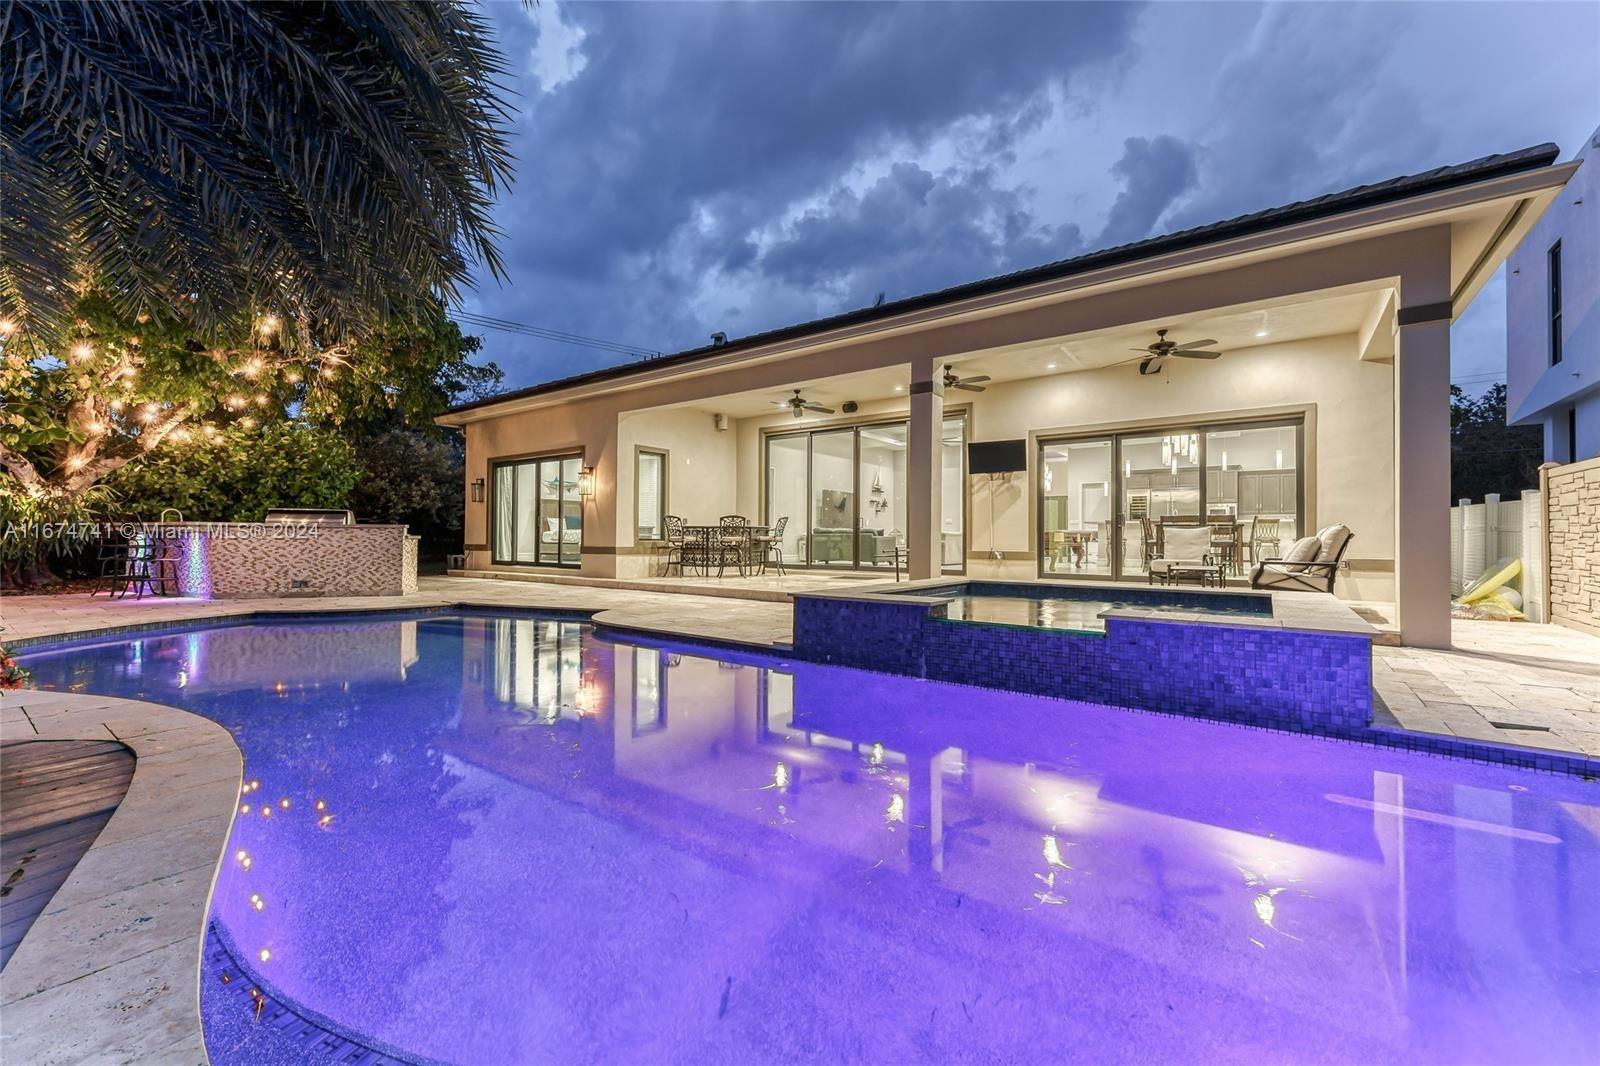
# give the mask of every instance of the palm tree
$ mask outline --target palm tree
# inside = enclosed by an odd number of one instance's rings
[[[0,313],[48,333],[84,285],[115,297],[126,314],[164,315],[179,307],[187,320],[218,329],[270,311],[288,313],[305,332],[363,330],[454,295],[476,262],[501,273],[489,207],[511,174],[500,82],[505,67],[482,16],[461,4],[434,0],[353,0],[297,3],[19,0],[0,9],[0,207],[5,233],[0,253]]]

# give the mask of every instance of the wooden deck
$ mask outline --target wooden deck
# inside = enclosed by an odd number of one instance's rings
[[[17,740],[0,745],[0,899],[3,903],[3,922],[0,926],[0,969],[8,962],[18,943],[104,827],[128,790],[136,762],[131,749],[115,741]]]

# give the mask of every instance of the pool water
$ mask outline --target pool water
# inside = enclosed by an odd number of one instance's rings
[[[1182,614],[1205,613],[1245,616],[1269,614],[1271,610],[1237,605],[1221,597],[1208,600],[1173,596],[1159,603],[1129,600],[1042,596],[965,594],[953,597],[946,609],[946,618],[950,620],[1092,632],[1105,632],[1105,620],[1099,617],[1100,612],[1115,608]]]
[[[574,620],[473,616],[261,624],[145,636],[25,655],[37,685],[163,701],[218,720],[245,752],[247,785],[214,895],[212,920],[269,995],[300,1005],[336,1029],[406,1057],[464,1063],[842,1061],[1571,1062],[1600,1060],[1600,785],[1570,778],[1229,726],[766,658],[606,640]],[[208,993],[205,1019],[213,1062],[265,1062],[268,1035],[220,1012]]]

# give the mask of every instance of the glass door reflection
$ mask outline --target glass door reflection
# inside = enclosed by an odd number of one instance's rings
[[[810,520],[808,534],[809,563],[814,566],[850,568],[856,566],[856,544],[858,525],[858,500],[855,490],[856,454],[856,436],[854,428],[812,433]]]

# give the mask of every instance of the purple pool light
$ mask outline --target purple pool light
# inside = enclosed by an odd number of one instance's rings
[[[604,640],[576,621],[474,617],[237,626],[83,646],[26,657],[38,684],[170,702],[222,722],[245,751],[247,784],[213,902],[212,923],[263,993],[355,1041],[404,1057],[466,1063],[847,1060],[1581,1062],[1600,1058],[1600,785],[1573,778],[876,673]],[[205,1022],[214,1062],[290,1060],[264,1022],[210,994]]]

